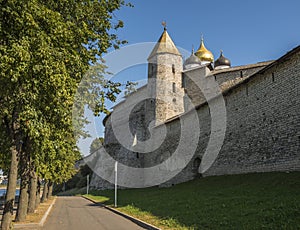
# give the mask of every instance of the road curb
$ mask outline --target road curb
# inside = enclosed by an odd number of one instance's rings
[[[154,226],[150,224],[136,218],[119,211],[113,208],[107,206],[99,202],[97,202],[87,197],[83,196],[81,196],[81,197],[86,199],[107,209],[110,211],[127,219],[144,228],[148,230],[161,230],[161,229]]]
[[[31,229],[35,227],[35,228],[40,227],[42,227],[44,224],[52,208],[55,203],[56,199],[56,198],[55,196],[52,202],[43,216],[39,223],[35,223],[21,224],[15,223],[14,225],[14,229],[23,228],[29,228]]]

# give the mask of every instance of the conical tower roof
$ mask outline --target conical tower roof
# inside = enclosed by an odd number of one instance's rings
[[[148,60],[152,57],[160,53],[168,53],[181,56],[180,52],[179,52],[171,38],[168,33],[166,29],[165,27],[163,32],[155,46],[152,51],[148,58]]]

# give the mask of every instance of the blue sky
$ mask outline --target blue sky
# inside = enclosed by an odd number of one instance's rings
[[[193,44],[196,50],[199,46],[201,34],[203,34],[206,47],[218,58],[221,48],[224,52],[224,55],[231,60],[232,66],[242,65],[277,59],[296,46],[300,45],[300,1],[292,0],[279,1],[263,0],[254,0],[250,1],[232,0],[223,1],[219,0],[212,1],[194,0],[167,0],[147,0],[142,1],[135,0],[131,0],[134,6],[133,8],[123,8],[119,11],[115,13],[115,20],[119,19],[124,21],[124,28],[117,32],[119,38],[127,40],[129,45],[144,42],[156,42],[160,36],[163,30],[161,22],[166,20],[168,32],[177,46],[190,51]],[[139,65],[123,71],[114,77],[115,80],[123,82],[130,80],[134,81],[140,79],[146,79],[147,69],[146,65]],[[102,117],[92,121],[97,131],[91,131],[92,136],[103,136]],[[85,156],[88,152],[90,143],[93,138],[81,142],[79,146]],[[183,55],[186,59],[188,55]]]
[[[125,27],[118,33],[121,38],[128,40],[129,44],[141,42],[156,42],[162,31],[161,21],[166,20],[168,31],[176,45],[191,51],[192,44],[198,49],[201,34],[205,35],[204,36],[206,47],[211,50],[216,58],[219,54],[220,49],[224,50],[224,55],[231,59],[233,65],[239,65],[253,63],[277,58],[296,46],[300,44],[300,15],[299,11],[300,7],[300,1],[292,0],[279,1],[263,0],[254,0],[250,1],[232,0],[223,1],[219,0],[212,1],[194,0],[175,0],[171,1],[163,0],[151,0],[145,1],[131,0],[135,8],[124,8],[116,14],[116,17],[124,21]]]

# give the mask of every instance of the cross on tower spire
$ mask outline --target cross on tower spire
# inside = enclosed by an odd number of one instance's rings
[[[162,21],[161,25],[162,24],[164,28],[164,30],[167,30],[167,25],[166,21]]]

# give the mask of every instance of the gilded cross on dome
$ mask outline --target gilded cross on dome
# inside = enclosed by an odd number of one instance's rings
[[[167,28],[166,29],[167,25],[166,21],[162,21],[161,25],[162,24],[164,28],[164,30],[168,29]]]

